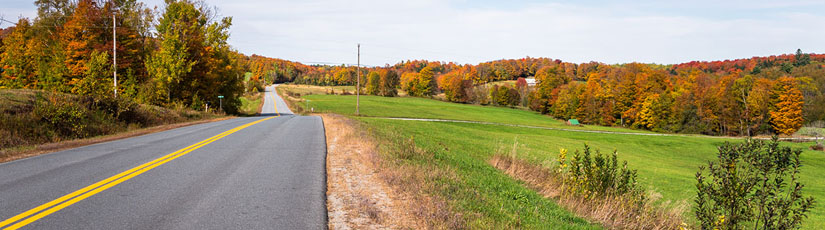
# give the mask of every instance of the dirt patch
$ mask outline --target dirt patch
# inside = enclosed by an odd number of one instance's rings
[[[358,124],[354,121],[339,115],[321,114],[324,123],[328,148],[327,159],[327,203],[330,229],[424,229],[423,220],[414,218],[415,214],[412,200],[392,188],[384,179],[376,144],[368,135],[358,128]]]
[[[62,141],[53,143],[43,144],[35,146],[22,147],[0,150],[0,163],[26,158],[49,153],[105,142],[128,138],[147,134],[159,132],[182,127],[225,120],[230,119],[235,117],[222,117],[220,118],[210,119],[172,124],[163,125],[135,130],[126,132],[103,136],[81,139]]]

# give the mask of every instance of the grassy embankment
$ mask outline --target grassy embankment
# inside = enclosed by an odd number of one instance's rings
[[[262,98],[264,94],[262,93],[254,93],[256,94],[247,95],[240,97],[241,105],[240,109],[240,113],[244,115],[251,116],[256,115],[260,113],[263,102]]]
[[[174,109],[138,104],[122,99],[107,99],[95,101],[93,98],[34,90],[0,89],[0,139],[0,162],[61,149],[159,131],[170,128],[178,127],[180,123],[199,121],[221,117],[217,115],[180,108]]]
[[[715,158],[716,147],[726,141],[741,141],[737,139],[699,136],[649,136],[579,132],[477,124],[389,120],[369,117],[356,117],[388,144],[414,137],[416,146],[433,153],[433,159],[408,160],[411,164],[433,165],[455,171],[461,181],[432,181],[441,186],[438,195],[449,198],[450,205],[459,208],[472,226],[487,227],[516,226],[533,227],[547,226],[565,215],[552,203],[523,188],[520,184],[495,169],[486,162],[503,148],[510,148],[517,140],[519,157],[537,164],[552,164],[560,148],[581,149],[584,142],[603,152],[618,150],[620,160],[627,160],[631,168],[638,169],[639,181],[642,186],[661,196],[662,201],[691,202],[695,193],[695,183],[694,176],[699,166]],[[512,124],[572,128],[559,121],[529,111],[448,103],[418,98],[391,98],[364,96],[361,100],[361,114],[367,116],[415,117],[483,121]],[[812,143],[782,143],[795,148],[806,149],[801,158],[805,164],[801,179],[806,185],[805,192],[820,201],[825,201],[825,181],[817,178],[825,173],[825,153],[807,150]],[[353,115],[354,96],[310,95],[306,97],[317,111]],[[819,204],[811,213],[802,229],[825,229],[825,206]],[[586,126],[579,129],[625,132],[632,131],[619,128]],[[688,208],[684,214],[689,217],[692,213]]]

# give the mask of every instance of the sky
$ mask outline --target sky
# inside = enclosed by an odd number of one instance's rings
[[[239,0],[206,0],[209,5],[217,7],[221,15],[234,17],[229,43],[240,52],[297,61],[309,64],[355,64],[357,60],[357,44],[361,43],[361,64],[371,66],[381,66],[407,60],[421,59],[471,64],[493,60],[532,57],[547,57],[575,63],[594,61],[610,64],[636,62],[667,64],[744,58],[792,53],[799,49],[807,53],[825,53],[825,0],[795,0],[773,1],[759,0],[631,1],[627,0],[603,1],[546,1],[524,0],[502,1],[436,0],[392,1],[358,0],[337,1],[327,0],[269,1]],[[35,18],[36,8],[32,1],[4,0],[0,8],[0,15],[14,22],[19,16]],[[162,0],[143,1],[162,10],[164,4]],[[0,28],[10,26],[4,22]]]

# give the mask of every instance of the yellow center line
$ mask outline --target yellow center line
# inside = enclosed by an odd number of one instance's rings
[[[214,136],[164,156],[133,168],[68,194],[15,216],[0,222],[0,227],[2,227],[20,220],[25,219],[15,224],[4,228],[4,230],[12,230],[17,229],[60,210],[71,205],[123,182],[152,169],[184,155],[206,145],[245,128],[276,117],[281,116],[277,112],[277,105],[274,105],[276,110],[276,116],[262,119],[237,127]],[[37,213],[34,217],[30,215]]]

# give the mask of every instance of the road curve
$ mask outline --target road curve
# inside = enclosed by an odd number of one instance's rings
[[[325,161],[326,149],[323,125],[319,117],[294,116],[279,97],[273,93],[274,87],[268,87],[262,113],[270,116],[239,118],[185,127],[172,130],[78,148],[0,164],[0,222],[0,229],[15,228],[34,229],[326,229],[325,182]]]

